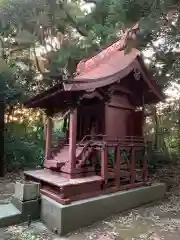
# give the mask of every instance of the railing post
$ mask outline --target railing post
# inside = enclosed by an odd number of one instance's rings
[[[51,156],[51,148],[52,136],[52,132],[53,124],[52,119],[51,117],[47,117],[46,128],[46,139],[45,154],[45,160],[48,160]]]
[[[115,174],[116,178],[116,188],[118,189],[120,186],[120,169],[121,165],[120,162],[120,146],[119,143],[116,147],[115,152],[115,169],[114,169],[116,176]]]
[[[71,171],[73,171],[76,166],[76,143],[77,127],[77,109],[75,109],[71,111],[70,114],[69,132],[69,158]]]
[[[105,186],[107,184],[108,180],[108,149],[106,144],[101,151],[101,176],[105,182]]]
[[[135,151],[134,146],[132,146],[130,152],[131,152],[130,157],[130,183],[133,184],[134,183],[136,178],[135,165]]]

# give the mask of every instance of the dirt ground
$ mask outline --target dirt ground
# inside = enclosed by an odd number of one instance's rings
[[[169,191],[166,196],[162,201],[158,202],[116,215],[95,224],[89,227],[70,234],[64,237],[59,237],[51,232],[40,222],[33,222],[29,228],[26,224],[8,227],[4,229],[0,229],[0,240],[12,239],[17,240],[42,240],[40,239],[49,240],[116,240],[139,240],[143,239],[150,240],[180,240],[180,174],[180,167],[168,167],[163,169],[162,169],[151,176],[151,181],[162,181],[167,183]],[[4,179],[0,179],[0,193],[12,194],[13,190],[13,183],[21,177],[18,173],[12,177],[8,176]]]

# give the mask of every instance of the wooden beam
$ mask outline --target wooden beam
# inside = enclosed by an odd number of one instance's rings
[[[119,84],[117,84],[113,86],[109,89],[116,91],[114,92],[119,92],[124,93],[130,95],[134,95],[134,93],[130,90],[124,87]]]
[[[117,108],[125,109],[130,110],[135,110],[135,107],[133,107],[127,104],[128,105],[116,103],[110,103],[109,102],[108,107]]]
[[[88,92],[84,94],[83,95],[80,99],[80,100],[85,99],[92,99],[96,97],[97,97],[102,100],[103,98],[103,96],[99,93],[96,91],[92,91],[94,92],[89,92],[88,94]]]

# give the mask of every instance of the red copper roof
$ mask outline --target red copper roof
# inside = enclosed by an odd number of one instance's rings
[[[93,65],[93,64],[88,66],[91,66],[84,71],[83,71],[77,76],[73,79],[76,81],[90,80],[104,78],[115,74],[122,71],[132,64],[140,54],[140,52],[136,49],[132,49],[132,50],[130,53],[126,54],[124,50],[118,51],[120,50],[117,50],[110,56],[108,58],[106,57],[99,62]],[[91,60],[89,60],[87,61],[91,64]]]
[[[76,74],[80,75],[84,74],[84,73],[96,68],[105,61],[109,59],[113,56],[114,59],[114,56],[117,52],[122,51],[124,50],[127,44],[127,40],[130,39],[135,39],[137,34],[138,31],[139,33],[139,24],[136,24],[133,28],[127,29],[120,39],[108,46],[98,53],[90,58],[89,59],[81,60],[77,66],[76,73]]]
[[[67,91],[75,91],[90,90],[112,84],[122,79],[132,72],[134,69],[138,69],[141,73],[144,80],[147,83],[159,100],[165,99],[162,93],[158,88],[157,84],[152,78],[151,74],[149,74],[144,63],[139,51],[136,49],[131,49],[130,53],[125,53],[125,50],[120,50],[116,49],[116,51],[113,51],[113,54],[107,55],[110,57],[105,56],[104,58],[95,58],[95,63],[91,62],[91,59],[86,61],[87,62],[84,68],[81,68],[81,72],[71,81],[67,84],[64,84],[64,89]]]

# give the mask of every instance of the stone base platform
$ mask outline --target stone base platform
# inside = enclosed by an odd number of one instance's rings
[[[157,183],[150,186],[142,187],[137,188],[126,191],[122,191],[114,193],[91,198],[84,200],[80,200],[72,203],[68,205],[63,205],[59,203],[44,195],[42,195],[41,210],[41,219],[46,225],[50,230],[55,230],[61,235],[63,235],[83,227],[88,226],[94,223],[114,214],[146,204],[163,198],[166,191],[166,185],[162,183]]]

